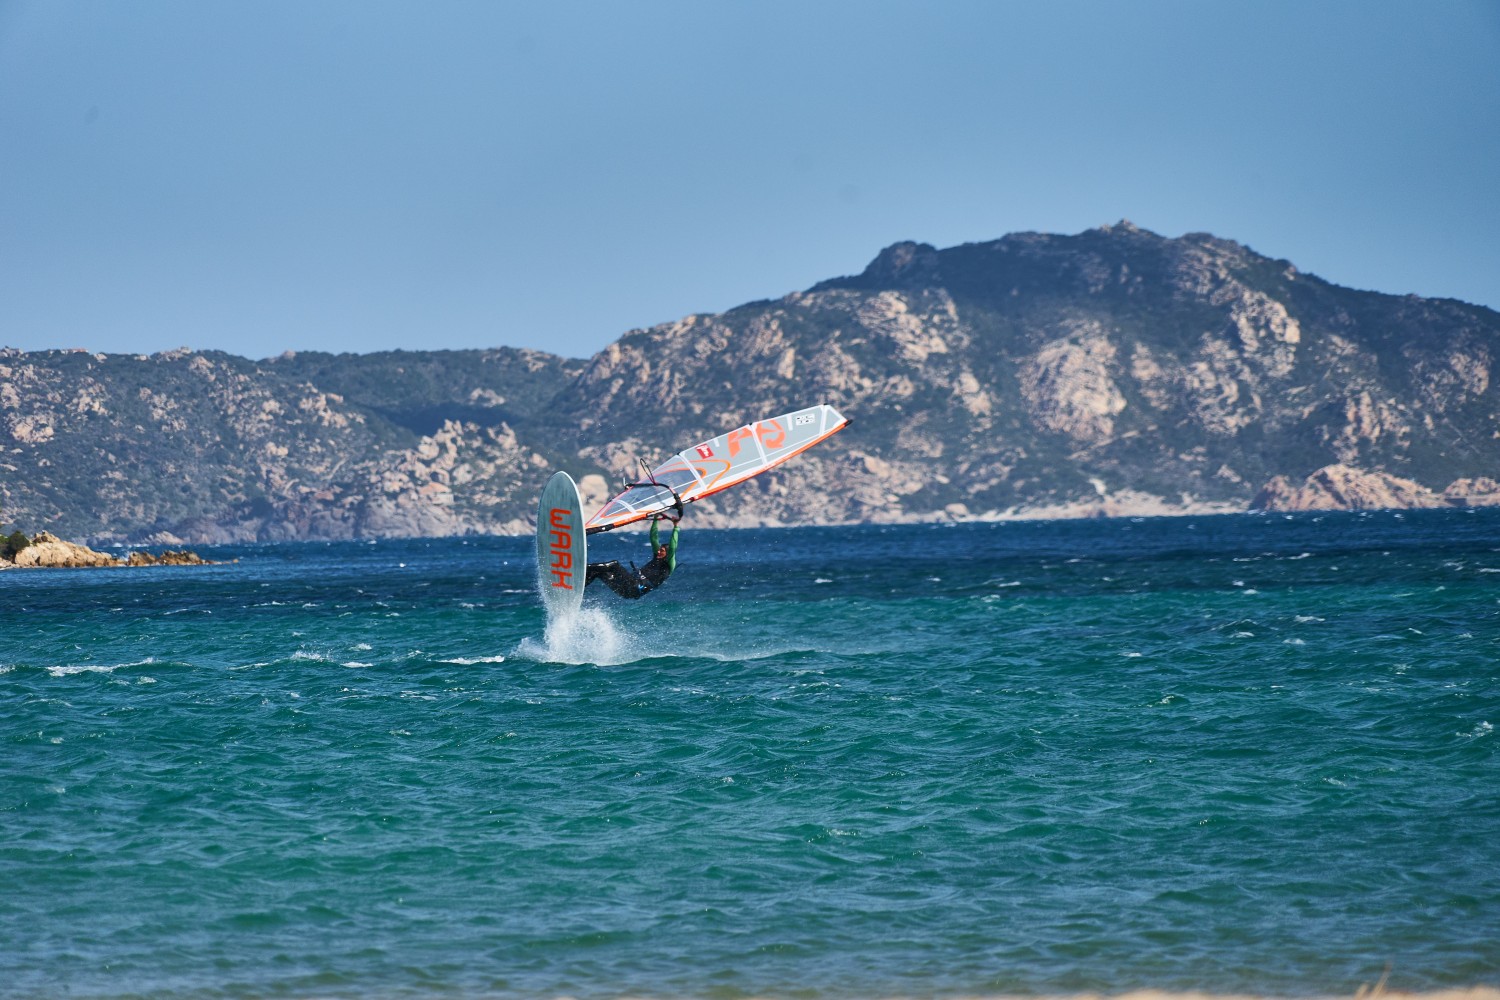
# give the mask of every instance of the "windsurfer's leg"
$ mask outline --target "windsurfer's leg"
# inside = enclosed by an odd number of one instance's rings
[[[610,589],[622,598],[633,599],[641,596],[640,584],[635,575],[626,571],[616,560],[604,563],[592,564],[588,567],[586,582],[591,582],[596,579],[600,580]]]
[[[593,582],[597,579],[606,578],[621,567],[617,561],[608,561],[588,564],[587,568],[585,585]]]

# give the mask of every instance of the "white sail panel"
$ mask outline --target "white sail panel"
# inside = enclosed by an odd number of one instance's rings
[[[775,417],[750,423],[678,453],[652,471],[646,482],[632,484],[602,507],[586,524],[586,530],[592,533],[622,526],[671,509],[679,497],[685,504],[703,498],[773,468],[823,440],[847,425],[848,420],[830,405],[823,404]]]

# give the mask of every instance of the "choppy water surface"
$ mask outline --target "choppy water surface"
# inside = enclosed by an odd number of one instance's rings
[[[0,996],[771,996],[824,997],[1112,991],[1141,986],[1300,995],[1351,991],[1391,966],[1391,986],[1415,989],[1500,981],[1500,511],[720,532],[684,530],[680,570],[663,590],[630,605],[599,594],[572,627],[548,630],[534,594],[530,539],[275,546],[213,551],[239,563],[205,568],[4,572],[0,583]],[[604,536],[596,554],[643,559],[640,538]]]

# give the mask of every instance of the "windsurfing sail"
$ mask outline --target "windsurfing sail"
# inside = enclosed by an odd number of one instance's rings
[[[780,465],[847,426],[848,420],[830,405],[823,404],[743,426],[678,453],[652,470],[644,481],[631,484],[597,512],[586,523],[586,532],[593,533],[613,529],[674,508],[677,504],[697,501]]]

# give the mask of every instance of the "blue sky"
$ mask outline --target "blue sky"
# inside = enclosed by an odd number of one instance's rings
[[[1027,230],[1070,233],[1123,219],[1170,236],[1209,230],[1349,287],[1453,297],[1500,309],[1500,2],[933,2],[730,0],[679,2],[266,2],[0,0],[0,346],[147,353],[183,345],[261,358],[282,352],[527,346],[584,358],[631,329],[784,294],[863,267],[883,246],[907,238],[947,246]]]

